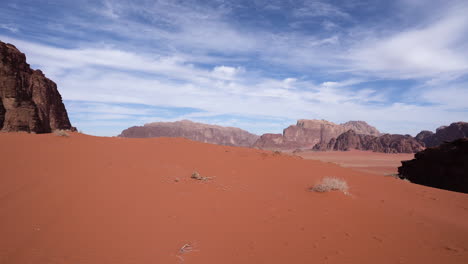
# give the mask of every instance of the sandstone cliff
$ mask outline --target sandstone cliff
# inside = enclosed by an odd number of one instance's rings
[[[456,139],[468,137],[468,122],[457,122],[447,126],[442,126],[437,129],[435,133],[428,131],[421,131],[416,137],[416,139],[423,143],[427,147],[432,147],[437,146],[445,142],[456,140]]]
[[[313,150],[323,151],[327,150],[342,151],[347,151],[353,149],[389,153],[414,153],[423,150],[424,148],[418,141],[409,135],[386,134],[379,136],[357,134],[354,130],[350,130],[335,138],[331,139],[328,143],[324,142],[319,143],[313,147]]]
[[[362,121],[352,121],[342,124],[337,124],[324,120],[306,120],[298,120],[296,125],[292,125],[283,130],[283,134],[266,134],[261,136],[259,140],[253,146],[264,149],[304,149],[311,148],[318,143],[328,143],[331,139],[336,137],[350,129],[354,129],[358,134],[379,135],[379,131],[375,128]]]
[[[0,129],[3,131],[24,131],[38,133],[47,133],[57,129],[74,129],[71,125],[64,105],[55,83],[44,76],[40,70],[32,70],[26,62],[26,57],[13,45],[4,43],[0,41]]]
[[[234,146],[250,147],[259,137],[244,130],[232,127],[225,127],[213,125],[198,123],[187,120],[181,120],[183,121],[169,122],[158,122],[146,124],[143,126],[136,126],[123,130],[119,137],[137,138],[160,137],[182,137],[196,141],[215,144]]]
[[[403,179],[407,179],[414,183],[454,191],[468,193],[468,138],[462,138],[448,143],[444,143],[437,147],[429,148],[415,154],[415,159],[402,162],[402,166],[398,168],[399,177]]]

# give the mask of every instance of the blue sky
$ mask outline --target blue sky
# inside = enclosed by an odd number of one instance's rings
[[[39,68],[58,85],[73,124],[87,134],[113,136],[126,127],[157,121],[173,121],[183,119],[243,128],[254,133],[278,132],[298,119],[324,119],[338,123],[363,119],[383,132],[415,134],[423,129],[430,130],[457,121],[468,121],[468,2],[453,0],[338,1],[310,0],[194,1],[172,0],[140,1],[113,0],[93,1],[41,1],[3,0],[0,9],[0,40],[14,44],[25,53],[32,68]]]

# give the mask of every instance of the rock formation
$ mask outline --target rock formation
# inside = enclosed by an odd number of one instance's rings
[[[442,126],[437,129],[435,133],[428,131],[421,131],[416,137],[417,140],[423,143],[427,147],[432,147],[437,146],[445,142],[456,140],[456,139],[468,137],[468,122],[457,122],[447,126]]]
[[[0,129],[3,131],[24,131],[38,133],[47,133],[57,129],[74,129],[71,125],[64,105],[55,83],[44,76],[40,70],[32,70],[26,62],[26,57],[13,45],[4,43],[0,41]]]
[[[399,177],[403,179],[407,179],[414,183],[459,192],[468,193],[468,138],[462,138],[448,143],[444,143],[437,147],[429,148],[415,154],[415,159],[407,161],[402,161],[402,166],[398,168]]]
[[[292,125],[283,130],[283,134],[268,134],[262,135],[258,141],[253,146],[264,149],[304,149],[311,148],[318,143],[328,142],[333,138],[337,137],[344,132],[350,129],[354,129],[358,134],[379,135],[379,131],[375,128],[362,121],[352,121],[342,124],[337,124],[324,120],[298,120],[296,125]]]
[[[123,130],[119,137],[137,138],[160,137],[182,137],[196,141],[215,144],[234,146],[239,146],[250,147],[259,137],[244,130],[232,127],[225,127],[213,125],[198,123],[187,120],[181,120],[183,121],[171,122],[158,122],[146,124],[143,126],[136,126]]]
[[[293,141],[287,142],[286,143],[282,134],[277,134],[267,133],[262,135],[261,135],[259,139],[254,143],[254,147],[260,148],[263,149],[268,149],[272,150],[277,149],[293,149],[298,148],[299,144]]]
[[[382,135],[381,134],[375,127],[371,126],[365,122],[363,121],[349,121],[341,125],[345,128],[345,131],[352,130],[360,134],[376,136]]]
[[[349,130],[336,138],[332,138],[328,143],[324,142],[319,143],[313,147],[313,150],[323,151],[327,150],[346,151],[353,149],[389,153],[414,153],[423,150],[424,148],[418,141],[409,135],[386,134],[379,136],[377,136],[358,134],[353,130]]]
[[[415,138],[424,145],[427,146],[434,146],[438,145],[434,140],[434,135],[436,135],[432,132],[427,130],[424,130],[417,134]]]

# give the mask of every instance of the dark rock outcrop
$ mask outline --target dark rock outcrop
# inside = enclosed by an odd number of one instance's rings
[[[402,166],[398,168],[399,177],[403,179],[407,179],[414,183],[459,192],[468,193],[468,139],[465,138],[442,144],[437,147],[429,148],[415,154],[415,159],[407,161],[402,161]]]
[[[423,150],[424,148],[418,141],[409,135],[386,134],[379,136],[365,135],[359,134],[352,130],[348,130],[347,132],[343,133],[335,139],[336,138],[331,139],[328,143],[323,142],[318,144],[313,147],[313,150],[320,151],[332,150],[337,151],[347,151],[352,149],[388,153],[414,153]]]
[[[318,143],[328,143],[331,139],[336,137],[350,129],[354,129],[358,134],[379,135],[379,131],[375,128],[362,121],[352,121],[342,124],[337,124],[324,120],[306,120],[298,120],[296,125],[292,125],[283,130],[283,134],[266,134],[260,137],[260,138],[253,146],[264,149],[280,149],[284,150],[299,149],[310,149]]]
[[[416,139],[409,135],[389,134],[385,134],[380,136],[375,139],[370,141],[370,144],[365,145],[366,150],[371,150],[376,152],[393,153],[415,153],[424,149],[424,146],[417,141]]]
[[[238,146],[249,147],[260,137],[244,130],[232,127],[225,127],[213,125],[198,123],[187,120],[181,120],[183,121],[169,122],[158,122],[146,124],[143,126],[136,126],[123,130],[119,137],[136,138],[163,137],[182,137],[196,141],[221,145]]]
[[[437,145],[433,139],[434,139],[434,133],[430,131],[426,130],[424,130],[422,131],[416,135],[415,139],[417,140],[426,146],[433,146]]]
[[[423,143],[427,147],[432,147],[437,146],[447,141],[452,141],[457,139],[462,138],[468,137],[468,122],[457,122],[451,124],[448,126],[442,126],[437,129],[435,133],[428,131],[421,131],[416,137],[417,140]]]
[[[0,129],[3,131],[24,131],[38,133],[47,133],[57,129],[75,130],[71,125],[64,105],[55,83],[44,76],[40,70],[32,70],[26,62],[26,57],[13,45],[4,43],[0,41]]]

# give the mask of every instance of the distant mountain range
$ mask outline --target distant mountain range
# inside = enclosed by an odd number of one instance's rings
[[[329,150],[342,151],[353,149],[390,153],[414,153],[422,150],[426,147],[437,146],[445,141],[449,141],[459,138],[468,137],[468,122],[459,122],[438,128],[436,132],[423,131],[416,136],[392,134],[382,134],[374,127],[363,121],[351,121],[341,124],[337,124],[324,120],[307,120],[303,119],[297,121],[296,125],[292,125],[283,130],[283,134],[265,134],[258,136],[241,129],[232,127],[225,127],[194,122],[187,120],[172,122],[158,122],[146,124],[142,126],[136,126],[123,130],[119,137],[137,138],[158,137],[183,137],[193,140],[208,143],[233,146],[250,147],[272,150],[306,150],[325,151]]]

